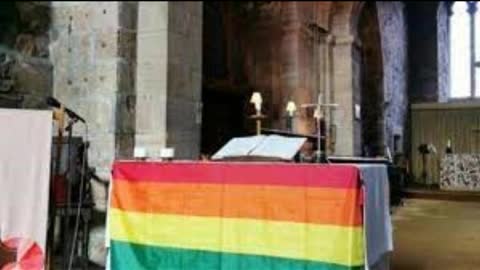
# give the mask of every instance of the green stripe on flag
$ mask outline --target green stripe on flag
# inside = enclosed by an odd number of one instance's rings
[[[364,266],[359,266],[351,267],[327,263],[270,257],[264,256],[248,255],[203,251],[142,245],[118,241],[111,241],[111,269],[118,270],[262,270],[266,269],[271,270],[360,270]]]

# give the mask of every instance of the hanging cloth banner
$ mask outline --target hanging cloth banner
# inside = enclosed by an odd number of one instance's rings
[[[39,270],[44,269],[48,213],[49,188],[51,153],[52,129],[52,111],[16,110],[0,109],[0,270]]]

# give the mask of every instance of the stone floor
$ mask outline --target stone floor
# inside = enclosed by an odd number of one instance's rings
[[[394,210],[393,218],[394,232],[394,245],[395,249],[390,270],[480,270],[480,202],[459,202],[440,200],[408,199],[403,206]],[[99,270],[103,268],[90,266],[88,270]],[[81,270],[79,267],[73,270]]]
[[[480,269],[480,202],[460,202],[433,200],[410,199],[405,201],[405,205],[395,210],[393,215],[394,231],[394,251],[391,270],[469,270]]]

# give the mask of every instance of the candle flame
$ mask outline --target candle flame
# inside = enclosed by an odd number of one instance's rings
[[[314,118],[318,120],[319,119],[321,118],[322,114],[321,115],[321,110],[320,108],[316,108],[314,112]]]
[[[251,97],[250,102],[251,104],[252,102],[255,106],[255,110],[256,108],[257,113],[261,111],[261,106],[263,101],[262,98],[261,94],[258,92],[254,92]]]
[[[293,101],[289,101],[287,104],[286,111],[288,112],[289,116],[293,116],[294,113],[297,109],[296,105]]]

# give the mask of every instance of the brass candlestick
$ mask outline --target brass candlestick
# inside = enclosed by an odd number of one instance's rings
[[[252,119],[256,121],[256,135],[261,135],[261,121],[266,118],[266,116],[261,114],[258,114],[258,113],[249,117]]]

